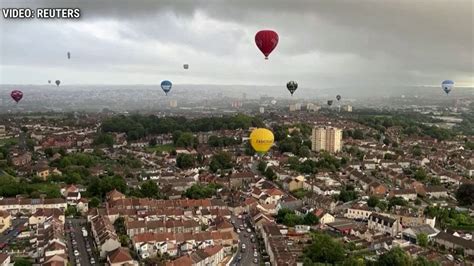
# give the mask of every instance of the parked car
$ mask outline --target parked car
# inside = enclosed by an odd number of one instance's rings
[[[79,254],[78,250],[74,250],[74,254],[75,256],[79,256]]]

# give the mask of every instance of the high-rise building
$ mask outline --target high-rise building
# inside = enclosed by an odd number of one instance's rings
[[[352,112],[352,106],[350,105],[344,105],[343,108],[344,111],[347,112]]]
[[[312,131],[312,135],[311,139],[312,143],[312,151],[319,151],[323,150],[331,153],[335,153],[341,150],[342,142],[342,130],[337,128],[331,127],[314,127]]]
[[[170,100],[169,104],[171,108],[176,108],[178,105],[177,100]]]
[[[260,113],[263,114],[265,110],[264,107],[260,107],[259,110]]]
[[[321,108],[321,106],[313,104],[314,103],[308,103],[306,106],[307,111],[319,111]]]
[[[300,103],[296,103],[294,104],[290,104],[289,109],[290,112],[296,111],[300,111],[301,109],[301,105]]]

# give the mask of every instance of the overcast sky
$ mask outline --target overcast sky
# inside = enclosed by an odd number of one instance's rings
[[[236,0],[148,1],[136,0],[18,1],[0,0],[1,7],[80,7],[82,15],[81,20],[8,20],[0,18],[0,41],[1,47],[0,84],[43,84],[50,80],[61,79],[63,84],[158,84],[164,79],[183,84],[233,84],[280,85],[295,79],[300,85],[309,87],[374,86],[439,85],[443,79],[454,79],[458,85],[474,86],[473,0],[327,0],[323,1],[311,0]],[[273,29],[279,33],[280,42],[268,61],[264,59],[254,42],[254,34],[261,29]],[[66,51],[71,51],[72,59],[67,61]],[[185,62],[191,66],[189,70],[182,69]]]

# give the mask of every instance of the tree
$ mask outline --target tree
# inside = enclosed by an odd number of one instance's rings
[[[427,234],[423,233],[419,233],[417,236],[417,244],[422,247],[427,247],[428,243],[428,238]]]
[[[370,197],[367,203],[369,207],[375,207],[379,204],[379,200],[378,198],[374,196],[370,196]]]
[[[152,198],[158,199],[162,197],[160,190],[158,186],[155,181],[149,180],[140,185],[140,192],[143,197]]]
[[[364,139],[364,135],[363,131],[359,129],[355,129],[353,132],[352,137],[355,139]]]
[[[277,177],[276,173],[274,172],[273,168],[269,167],[268,167],[264,174],[265,177],[270,180],[275,180]]]
[[[306,225],[317,225],[319,222],[319,218],[312,213],[311,212],[307,214],[306,214],[303,219],[303,223]]]
[[[408,203],[404,198],[400,197],[393,197],[391,198],[390,198],[388,206],[390,210],[393,206],[407,206],[408,204]]]
[[[118,217],[115,221],[113,225],[114,225],[115,231],[116,229],[117,234],[122,235],[126,235],[127,233],[126,227],[125,224],[125,218],[123,217]]]
[[[340,191],[340,193],[338,196],[338,200],[343,201],[341,202],[346,202],[350,201],[355,200],[358,196],[357,192],[351,187],[348,186],[346,187]]]
[[[157,139],[155,138],[151,138],[149,142],[149,146],[154,147],[157,145]]]
[[[427,179],[427,175],[426,171],[422,168],[418,168],[420,169],[417,169],[414,175],[414,177],[417,181],[421,181],[422,182],[426,180]]]
[[[412,152],[413,156],[418,157],[422,155],[422,151],[420,147],[416,146],[412,149]]]
[[[461,206],[469,206],[473,204],[474,202],[474,184],[472,183],[465,183],[460,186],[456,192],[456,198]]]
[[[434,261],[428,261],[426,258],[426,257],[418,255],[416,259],[414,261],[413,265],[416,266],[436,266],[441,265],[438,262]]]
[[[97,197],[93,197],[89,202],[88,207],[91,208],[96,208],[100,205],[100,201]]]
[[[261,173],[264,174],[267,167],[267,163],[265,161],[261,160],[261,162],[260,160],[257,166],[257,170]]]
[[[14,266],[31,266],[32,264],[32,262],[26,259],[22,258],[16,258],[14,261]]]
[[[71,216],[77,216],[78,214],[78,212],[75,206],[70,206],[72,205],[68,206],[66,210],[65,211],[65,215],[66,217]]]
[[[230,153],[226,152],[220,152],[217,154],[213,155],[209,166],[211,171],[213,172],[217,172],[218,170],[222,170],[229,169],[233,167],[232,157]]]
[[[323,233],[313,233],[312,238],[312,243],[304,249],[304,257],[309,259],[313,263],[311,264],[322,263],[337,264],[342,262],[345,257],[345,251],[342,244],[329,236]]]
[[[99,133],[96,137],[93,142],[93,145],[97,146],[101,146],[113,147],[114,141],[114,140],[113,136],[109,133]]]
[[[215,195],[217,191],[221,186],[216,184],[212,184],[205,185],[199,184],[195,184],[193,185],[184,192],[185,196],[191,199],[199,199],[210,198]]]
[[[193,147],[198,142],[195,142],[195,138],[192,133],[188,132],[186,132],[181,134],[180,134],[176,142],[176,146],[179,147]]]
[[[178,168],[184,169],[193,167],[195,164],[195,160],[194,156],[190,154],[187,154],[179,153],[176,159],[176,164]]]
[[[377,265],[384,266],[401,266],[412,265],[411,259],[409,255],[399,247],[394,247],[389,251],[385,253],[380,256],[377,262]]]

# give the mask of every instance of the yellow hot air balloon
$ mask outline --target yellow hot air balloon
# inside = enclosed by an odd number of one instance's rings
[[[254,130],[253,130],[250,135],[250,143],[254,150],[258,153],[263,154],[267,152],[270,149],[274,142],[274,137],[273,133],[269,130],[265,128],[258,128]]]

